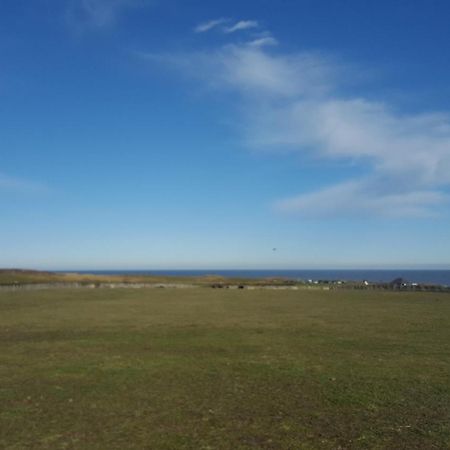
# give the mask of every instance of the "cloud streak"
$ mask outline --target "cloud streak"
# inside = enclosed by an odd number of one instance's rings
[[[67,17],[70,24],[78,31],[88,28],[95,29],[101,29],[110,27],[114,25],[122,14],[127,10],[141,8],[148,5],[150,1],[144,0],[72,0],[68,2]]]
[[[242,122],[245,142],[253,148],[306,154],[319,159],[325,164],[329,161],[352,161],[366,174],[336,185],[329,185],[316,192],[304,192],[277,202],[275,208],[279,211],[310,217],[339,216],[427,217],[435,215],[448,201],[446,190],[450,185],[450,117],[448,113],[426,112],[419,114],[405,114],[397,110],[394,104],[374,101],[363,96],[343,95],[341,67],[331,58],[311,52],[288,53],[273,49],[274,39],[267,36],[236,44],[226,44],[215,49],[187,55],[171,55],[165,59],[179,65],[188,73],[215,88],[237,93],[239,110],[245,111]],[[240,21],[228,30],[244,29],[258,23],[251,21]]]
[[[32,181],[10,176],[0,173],[0,192],[4,191],[9,192],[26,193],[30,194],[48,192],[48,187],[43,184]]]
[[[249,30],[247,29],[257,28],[259,25],[257,21],[253,20],[246,20],[242,21],[239,21],[232,26],[224,28],[224,32],[227,33],[234,33],[238,31]]]
[[[218,19],[210,20],[199,24],[194,28],[194,32],[199,33],[204,33],[214,29],[219,29],[222,33],[229,34],[235,33],[241,31],[258,28],[260,24],[254,20],[241,20],[236,22],[232,25],[226,25],[232,21],[226,18],[220,18]]]
[[[203,33],[211,30],[218,27],[223,24],[228,22],[229,19],[221,18],[219,19],[212,20],[205,22],[201,23],[194,28],[195,33]]]
[[[278,45],[278,41],[274,38],[271,36],[264,36],[266,37],[261,37],[253,40],[249,42],[248,43],[247,45],[251,47],[256,47],[271,46]]]
[[[442,192],[431,190],[407,190],[403,192],[395,190],[380,191],[378,184],[370,180],[352,181],[339,184],[317,191],[282,200],[274,205],[276,210],[285,213],[301,213],[310,217],[328,218],[337,216],[348,217],[356,216],[361,217],[368,217],[373,216],[391,218],[417,218],[432,217],[437,216],[432,207],[439,208],[447,203],[447,198]]]

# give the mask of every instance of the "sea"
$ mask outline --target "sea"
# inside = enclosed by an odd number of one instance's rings
[[[383,282],[389,282],[397,278],[401,278],[412,283],[417,283],[450,286],[450,270],[413,270],[409,269],[371,270],[345,270],[341,269],[333,270],[278,270],[280,269],[272,270],[268,269],[264,270],[234,270],[207,269],[203,270],[92,270],[72,271],[79,273],[105,275],[139,275],[172,276],[198,276],[215,275],[233,278],[285,278],[295,280],[301,280],[356,281]]]

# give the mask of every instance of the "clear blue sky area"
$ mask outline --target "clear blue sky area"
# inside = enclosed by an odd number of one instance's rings
[[[450,2],[443,0],[336,1],[314,0],[192,1],[182,0],[1,0],[0,5],[0,266],[51,269],[333,268],[450,268]]]

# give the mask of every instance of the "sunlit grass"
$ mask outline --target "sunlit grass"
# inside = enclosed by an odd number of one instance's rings
[[[230,449],[263,448],[283,449],[392,448],[417,449],[448,448],[450,444],[450,294],[353,291],[309,291],[231,290],[194,288],[184,290],[156,289],[128,290],[58,290],[23,292],[0,292],[0,448],[15,449],[116,449]]]

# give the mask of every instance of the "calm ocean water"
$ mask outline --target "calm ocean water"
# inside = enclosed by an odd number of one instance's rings
[[[207,270],[106,270],[76,271],[79,273],[118,275],[156,275],[179,276],[193,276],[218,275],[226,277],[254,278],[280,277],[298,280],[334,280],[353,281],[390,282],[396,278],[400,277],[410,282],[445,285],[450,287],[450,270],[403,270],[399,269],[391,270],[214,270],[211,269]]]

